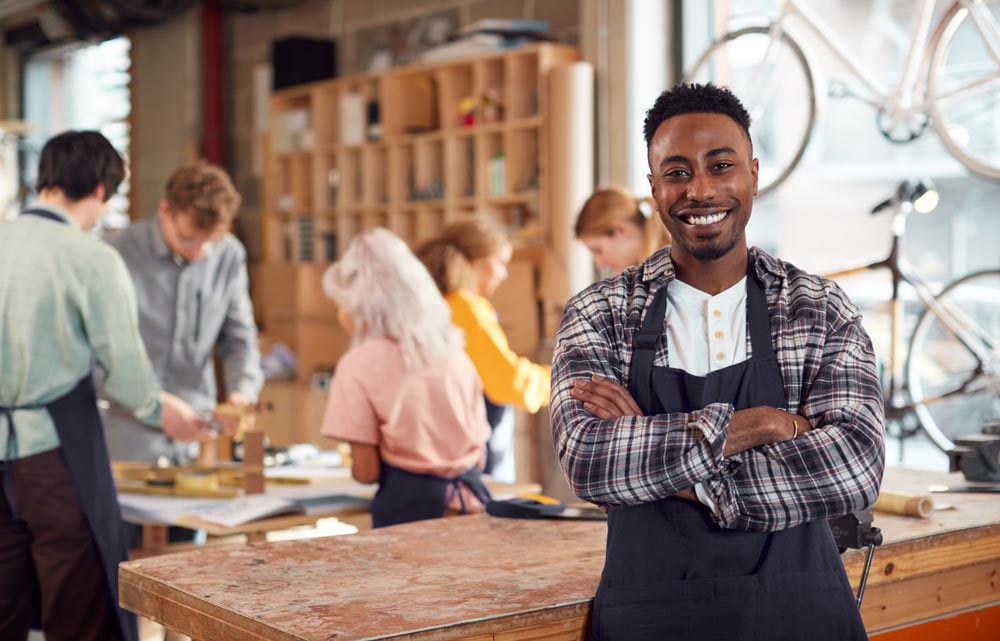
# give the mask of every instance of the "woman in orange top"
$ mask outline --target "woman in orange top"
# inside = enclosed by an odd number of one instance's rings
[[[670,236],[657,215],[651,197],[639,198],[621,187],[605,187],[598,189],[589,197],[578,215],[575,227],[576,237],[587,246],[593,256],[595,267],[605,275],[616,275],[629,266],[640,264],[655,251],[670,243]]]
[[[426,270],[402,240],[383,228],[364,231],[353,239],[342,259],[327,270],[323,279],[325,293],[338,304],[338,319],[352,337],[352,346],[335,367],[321,433],[351,443],[353,477],[363,483],[380,483],[371,508],[373,528],[443,516],[449,506],[468,512],[480,512],[489,496],[479,470],[485,459],[485,444],[490,432],[482,400],[482,386],[472,363],[464,352],[461,333],[451,322],[448,308]]]
[[[488,298],[507,277],[507,267],[512,257],[512,245],[504,228],[492,218],[476,217],[458,221],[446,226],[440,236],[425,243],[417,251],[418,257],[423,261],[451,309],[452,320],[465,334],[466,351],[483,381],[487,413],[492,431],[489,442],[486,471],[501,481],[511,482],[515,481],[513,404],[533,413],[548,405],[550,390],[550,366],[537,364],[511,350],[505,333],[498,322],[496,310]]]

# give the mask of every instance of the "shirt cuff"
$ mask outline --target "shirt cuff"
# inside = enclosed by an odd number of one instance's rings
[[[703,483],[697,483],[694,487],[695,494],[700,502],[711,510],[712,513],[717,520],[719,513],[719,508],[715,501],[705,488]]]
[[[134,415],[137,419],[146,425],[153,427],[162,427],[162,405],[158,394],[156,398],[151,406],[145,406],[136,411]]]
[[[726,430],[734,410],[732,405],[727,403],[711,403],[701,410],[691,413],[691,419],[689,427],[699,430],[702,434],[712,462],[713,471],[718,471],[723,461],[723,453],[726,441],[727,432]]]

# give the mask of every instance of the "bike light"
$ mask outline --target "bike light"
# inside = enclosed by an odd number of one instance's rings
[[[940,199],[939,194],[930,179],[919,180],[914,186],[910,198],[915,210],[921,213],[929,213],[935,209],[938,204]]]

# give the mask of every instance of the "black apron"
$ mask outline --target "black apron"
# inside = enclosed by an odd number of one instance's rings
[[[453,493],[459,491],[461,486],[465,486],[485,505],[490,498],[490,493],[483,480],[480,470],[474,466],[460,475],[451,479],[425,474],[412,473],[393,466],[383,461],[381,467],[380,486],[371,504],[372,528],[378,528],[416,521],[443,517],[446,513]]]
[[[705,506],[682,498],[667,498],[652,503],[610,508],[606,561],[593,606],[593,641],[751,640],[770,641],[793,639],[824,641],[868,639],[827,521],[814,522],[767,534],[719,529]],[[701,377],[675,368],[652,366],[657,339],[663,333],[667,286],[659,288],[636,337],[630,379],[630,391],[646,415],[694,411],[714,402],[732,403],[737,410],[757,406],[788,408],[781,373],[771,342],[768,310],[763,290],[753,271],[751,257],[747,281],[747,308],[752,358]]]
[[[110,599],[117,612],[123,636],[126,641],[138,641],[136,616],[118,606],[118,563],[128,560],[128,548],[124,539],[123,524],[102,424],[98,409],[96,391],[92,377],[89,373],[67,394],[44,405],[54,423],[61,445],[60,451],[76,490],[80,504],[89,524],[103,564]],[[0,406],[0,417],[6,416],[8,428],[8,445],[5,460],[16,456],[16,438],[14,433],[13,412],[22,409],[41,409],[38,405],[28,406]],[[37,216],[65,224],[65,220],[50,212],[40,209],[28,209],[20,214]],[[9,492],[10,476],[5,473],[4,489]],[[4,472],[9,472],[11,464],[6,463]],[[7,502],[13,510],[13,501]]]

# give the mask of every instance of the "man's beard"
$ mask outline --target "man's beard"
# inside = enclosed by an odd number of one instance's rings
[[[743,227],[738,225],[734,225],[728,234],[724,234],[714,239],[707,244],[691,245],[683,236],[679,236],[676,240],[684,249],[687,253],[700,260],[713,260],[718,259],[724,256],[737,246],[740,240]]]

